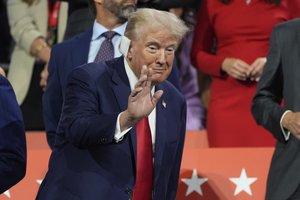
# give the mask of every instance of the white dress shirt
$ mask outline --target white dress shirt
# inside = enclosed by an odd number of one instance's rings
[[[282,121],[284,117],[287,113],[291,112],[292,111],[288,110],[286,111],[285,111],[280,120],[280,124],[281,130],[283,134],[286,141],[288,141],[290,136],[290,131],[286,131],[282,125]]]

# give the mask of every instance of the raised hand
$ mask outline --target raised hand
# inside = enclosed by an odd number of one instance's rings
[[[144,117],[149,115],[155,107],[163,92],[162,90],[156,91],[153,96],[151,95],[152,79],[152,71],[151,67],[149,70],[146,66],[143,66],[141,72],[140,78],[136,84],[134,89],[131,93],[128,98],[128,105],[127,109],[123,112],[122,113],[120,117],[120,121],[121,131],[126,129],[132,126],[139,120]]]
[[[222,70],[224,71],[229,75],[236,79],[244,81],[248,78],[250,71],[251,67],[247,63],[240,59],[232,58],[225,58],[222,64]]]

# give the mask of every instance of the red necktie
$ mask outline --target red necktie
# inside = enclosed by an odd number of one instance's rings
[[[152,146],[152,140],[151,133],[148,120],[148,117],[146,117],[142,119],[136,124],[137,140],[137,163],[136,182],[134,187],[133,196],[133,200],[151,200],[152,198],[153,167]]]

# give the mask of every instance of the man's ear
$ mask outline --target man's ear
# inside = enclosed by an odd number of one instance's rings
[[[133,49],[131,45],[128,50],[127,57],[130,61],[131,60],[133,56]]]

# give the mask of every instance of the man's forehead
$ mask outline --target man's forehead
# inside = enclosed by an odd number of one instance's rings
[[[177,40],[175,36],[166,31],[157,30],[159,31],[155,32],[147,32],[143,34],[143,37],[140,37],[139,41],[140,40],[145,43],[147,44],[154,43],[159,43],[157,44],[166,43],[177,43]]]

